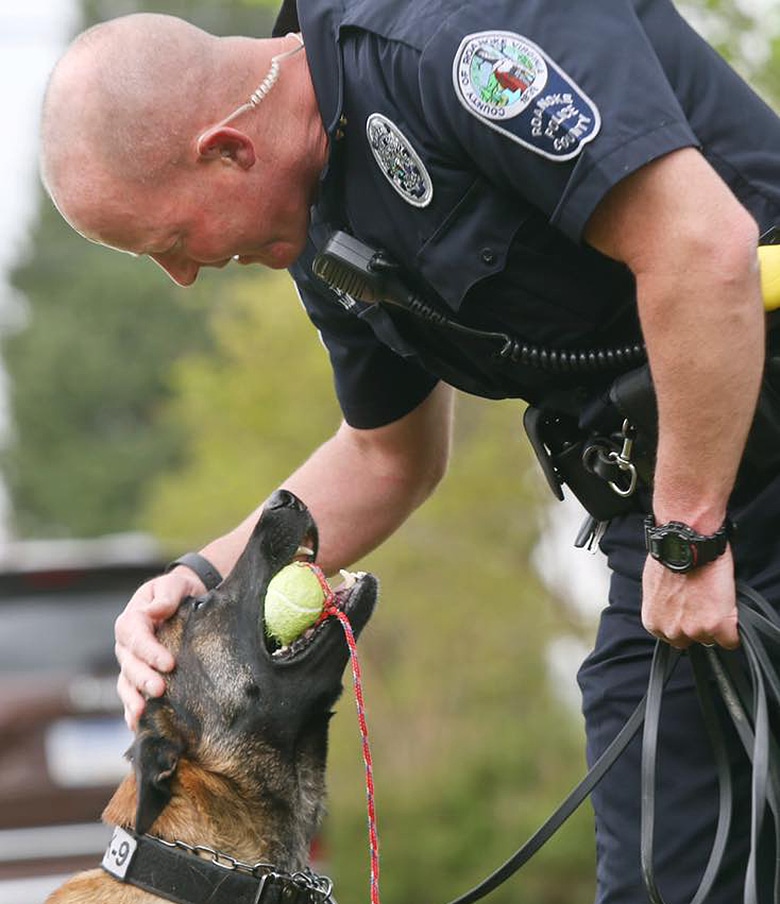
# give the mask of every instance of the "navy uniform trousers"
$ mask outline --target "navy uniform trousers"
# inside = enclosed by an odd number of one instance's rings
[[[683,655],[664,692],[660,727],[656,799],[655,868],[657,885],[667,904],[682,904],[692,899],[707,863],[714,836],[719,800],[713,753],[699,707],[689,660]],[[641,626],[641,576],[644,560],[642,517],[633,515],[613,520],[601,543],[612,573],[609,604],[601,616],[595,647],[578,672],[587,732],[589,763],[598,757],[623,726],[646,690],[655,641]],[[648,898],[640,876],[640,787],[641,731],[592,795],[599,857],[597,904],[646,904]],[[731,510],[738,529],[733,545],[738,579],[752,586],[776,608],[780,608],[780,476]],[[743,899],[743,885],[750,840],[750,763],[730,720],[721,706],[735,782],[735,812],[729,841],[717,884],[707,904],[739,904]],[[772,877],[774,838],[763,837],[759,895],[761,904],[773,903]],[[772,834],[771,819],[765,819],[764,836]]]

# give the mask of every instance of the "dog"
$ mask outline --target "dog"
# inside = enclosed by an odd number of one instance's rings
[[[230,576],[205,596],[185,600],[174,617],[160,629],[160,639],[175,655],[178,667],[167,677],[165,695],[149,701],[128,754],[133,767],[105,808],[102,820],[116,828],[100,868],[77,874],[50,895],[45,904],[152,904],[162,898],[189,904],[323,904],[330,898],[330,882],[308,869],[309,853],[324,811],[328,726],[349,654],[341,624],[333,617],[320,622],[288,647],[279,649],[265,637],[262,601],[270,579],[294,558],[316,559],[318,530],[305,505],[288,491],[279,490],[269,499],[248,543]],[[335,604],[347,614],[356,638],[366,625],[376,605],[379,584],[373,574],[350,574],[335,595]]]

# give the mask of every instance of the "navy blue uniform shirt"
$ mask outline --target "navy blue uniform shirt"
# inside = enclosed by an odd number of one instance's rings
[[[639,341],[633,276],[624,267],[583,244],[583,230],[597,205],[615,184],[650,161],[682,147],[697,146],[756,219],[762,232],[780,221],[780,120],[682,19],[668,0],[498,0],[486,6],[445,0],[320,0],[300,5],[300,24],[320,111],[332,148],[313,215],[308,249],[291,270],[307,310],[330,352],[339,400],[348,423],[365,428],[385,424],[413,410],[440,377],[467,391],[492,398],[521,397],[534,402],[552,387],[572,381],[497,358],[500,342],[467,338],[391,306],[342,301],[310,272],[313,257],[332,229],[344,229],[402,265],[409,285],[432,305],[465,325],[511,334],[524,342],[559,349],[604,348]],[[298,25],[288,6],[279,20],[291,28]]]

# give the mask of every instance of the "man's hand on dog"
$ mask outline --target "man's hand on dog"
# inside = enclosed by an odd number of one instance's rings
[[[115,624],[115,652],[121,668],[116,687],[124,707],[125,722],[134,730],[143,711],[146,698],[161,696],[165,689],[165,681],[161,674],[172,670],[175,664],[172,654],[157,641],[155,634],[157,627],[174,615],[184,597],[201,595],[206,589],[199,578],[188,568],[178,567],[169,573],[155,578],[142,585],[133,596]]]

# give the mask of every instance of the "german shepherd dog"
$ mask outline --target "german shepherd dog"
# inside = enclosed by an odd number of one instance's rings
[[[327,737],[331,710],[340,693],[349,653],[341,626],[334,617],[321,622],[283,650],[266,640],[262,602],[270,579],[296,557],[316,558],[317,528],[304,504],[283,489],[270,498],[233,573],[214,591],[184,601],[176,615],[161,630],[160,639],[175,655],[178,667],[168,676],[165,696],[149,701],[128,755],[133,767],[104,810],[103,820],[116,828],[100,868],[75,875],[48,897],[47,904],[110,902],[114,904],[151,904],[163,898],[188,904],[264,904],[319,904],[329,897],[328,881],[307,869],[310,848],[324,810]],[[350,575],[336,592],[336,604],[347,614],[356,637],[369,620],[377,600],[377,581],[371,574]]]

